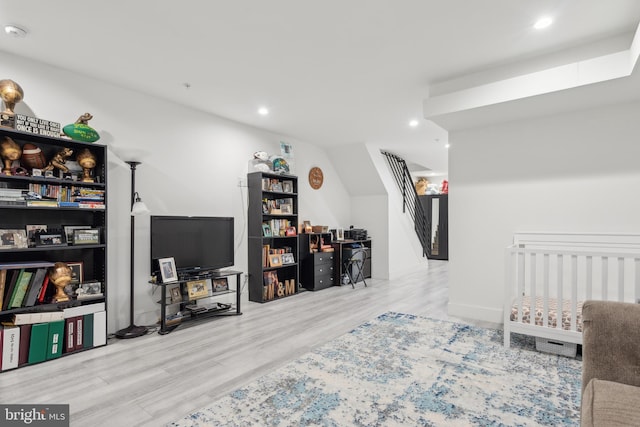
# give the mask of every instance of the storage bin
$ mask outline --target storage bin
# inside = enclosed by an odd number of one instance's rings
[[[548,339],[544,338],[536,337],[536,348],[538,351],[560,355],[575,358],[577,353],[577,344],[573,343],[569,343],[556,340]]]

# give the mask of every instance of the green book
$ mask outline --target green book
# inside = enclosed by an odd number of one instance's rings
[[[89,348],[93,347],[93,332],[94,326],[93,317],[93,313],[83,315],[83,348]]]
[[[40,323],[32,325],[29,349],[28,363],[30,364],[40,362],[46,360],[48,339],[49,339],[49,323]]]
[[[29,271],[25,270],[21,270],[18,279],[17,277],[15,288],[10,301],[8,309],[13,308],[21,307],[22,301],[25,296],[33,273]]]
[[[51,322],[49,324],[49,329],[46,358],[47,360],[59,357],[61,356],[64,345],[64,331],[65,323],[64,319],[59,321]]]

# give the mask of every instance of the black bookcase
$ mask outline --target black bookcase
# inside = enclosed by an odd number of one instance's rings
[[[248,174],[248,259],[249,281],[249,301],[262,303],[297,294],[299,287],[298,247],[297,229],[298,225],[298,178],[293,175],[262,172],[253,172]]]
[[[12,323],[15,315],[34,315],[45,312],[65,312],[64,346],[64,350],[48,359],[106,344],[106,300],[108,284],[107,275],[107,212],[106,208],[107,184],[107,154],[105,145],[79,142],[68,139],[45,136],[0,127],[0,143],[12,140],[23,150],[19,168],[14,161],[12,174],[0,173],[0,232],[3,236],[21,230],[26,231],[28,226],[45,225],[48,231],[41,233],[41,238],[27,239],[26,248],[21,238],[13,238],[13,243],[4,238],[0,250],[0,272],[4,269],[4,284],[0,279],[0,288],[5,302],[10,297],[10,279],[16,270],[31,271],[62,262],[74,267],[74,281],[84,283],[83,289],[90,289],[94,296],[86,294],[80,299],[75,292],[76,285],[67,288],[72,297],[67,301],[51,302],[56,288],[50,283],[29,283],[28,293],[34,285],[40,287],[43,298],[28,303],[26,299],[18,306],[8,307],[4,304],[0,308],[0,321]],[[56,168],[50,173],[35,177],[25,158],[24,145],[30,153],[35,147],[41,151],[46,163],[63,149],[73,150],[65,164],[71,167],[79,154],[89,152],[95,159],[95,167],[91,169],[87,180],[83,181],[81,171],[76,174],[65,174]],[[91,323],[84,323],[85,340],[84,345],[69,346],[67,332],[71,312],[82,317],[82,313],[92,313]],[[19,347],[21,359],[34,343],[34,333],[28,341],[24,335],[29,327],[19,326],[23,342]],[[65,228],[91,228],[91,233],[76,235],[78,240],[67,239]],[[47,194],[42,200],[18,200],[29,193]],[[83,202],[75,196],[81,193],[87,196]],[[102,201],[96,200],[96,193],[104,196]],[[85,200],[93,196],[93,201]],[[48,350],[56,349],[55,345]]]

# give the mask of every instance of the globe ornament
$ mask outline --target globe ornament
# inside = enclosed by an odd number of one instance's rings
[[[100,137],[98,133],[93,128],[88,125],[88,121],[94,117],[89,113],[85,113],[78,118],[75,123],[64,126],[63,133],[72,139],[77,141],[88,142],[93,142],[97,141]]]
[[[272,160],[273,167],[273,171],[277,173],[289,173],[289,166],[285,159],[281,157],[277,157]]]

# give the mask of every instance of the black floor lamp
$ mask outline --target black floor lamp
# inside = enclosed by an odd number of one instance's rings
[[[135,161],[126,161],[130,165],[131,173],[131,192],[130,241],[130,303],[130,325],[127,327],[116,332],[115,335],[118,338],[135,338],[146,334],[147,330],[146,326],[136,326],[134,322],[134,295],[135,291],[134,280],[134,252],[135,230],[135,216],[149,213],[149,210],[140,198],[138,193],[135,190],[135,173],[137,165],[142,163]]]

